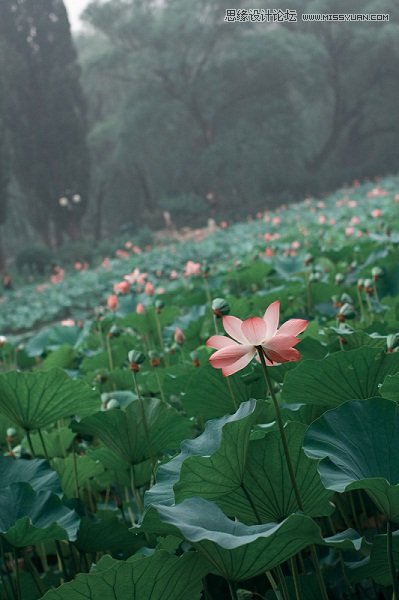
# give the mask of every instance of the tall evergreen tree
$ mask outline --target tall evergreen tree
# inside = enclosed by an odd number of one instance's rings
[[[14,149],[13,156],[16,177],[27,198],[27,213],[33,225],[46,243],[50,245],[53,227],[57,243],[61,243],[65,232],[75,240],[80,234],[80,224],[88,199],[89,171],[89,160],[86,139],[85,105],[79,79],[80,74],[72,41],[66,9],[62,0],[3,0],[0,4],[0,38],[6,41],[9,50],[8,59],[13,65],[10,84],[13,94],[13,102],[8,114]]]

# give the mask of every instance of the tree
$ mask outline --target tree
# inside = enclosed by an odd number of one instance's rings
[[[57,244],[61,244],[65,232],[73,239],[79,238],[81,220],[88,202],[89,164],[86,136],[85,104],[80,85],[76,55],[72,42],[67,14],[62,0],[17,0],[0,3],[0,38],[7,42],[9,60],[14,66],[10,85],[13,92],[13,99],[7,121],[12,124],[13,164],[15,175],[26,196],[27,213],[33,225],[47,244],[51,245],[53,228]],[[59,199],[68,197],[68,204]]]

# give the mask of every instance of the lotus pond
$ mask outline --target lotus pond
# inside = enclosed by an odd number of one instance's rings
[[[257,215],[246,223],[226,224],[211,236],[187,243],[172,243],[140,253],[126,242],[115,257],[106,257],[99,267],[67,273],[61,282],[36,282],[4,295],[0,305],[0,575],[0,598],[7,600],[148,600],[290,599],[299,600],[382,598],[399,600],[399,281],[399,178],[394,177],[341,190],[322,201],[314,199]]]

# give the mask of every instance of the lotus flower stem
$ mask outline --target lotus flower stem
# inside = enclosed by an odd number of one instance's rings
[[[277,599],[278,600],[283,600],[283,597],[281,593],[278,588],[278,586],[271,572],[266,570],[265,574],[275,595]]]
[[[273,389],[273,385],[268,371],[263,349],[260,345],[257,349],[263,369],[266,386],[270,393],[273,403],[276,415],[277,422],[279,430],[289,474],[298,507],[304,513],[304,507],[298,486],[289,450],[288,442],[286,437],[283,420],[279,404]]]
[[[21,589],[20,575],[20,571],[18,561],[18,557],[17,550],[14,546],[13,548],[13,552],[14,564],[15,572],[16,590],[17,600],[22,600]]]
[[[39,427],[38,432],[39,436],[44,453],[45,457],[48,460],[46,461],[50,461],[48,453],[46,447],[43,435],[41,430]]]
[[[290,600],[287,586],[284,575],[282,569],[280,565],[279,564],[276,568],[277,577],[279,581],[279,584],[283,598],[285,600]]]
[[[257,349],[262,366],[267,390],[269,390],[273,403],[284,452],[285,457],[291,482],[299,510],[305,513],[304,506],[296,479],[294,470],[289,450],[288,442],[285,432],[283,419],[278,401],[273,389],[273,385],[270,376],[266,363],[266,359],[263,348],[262,346],[257,346]],[[316,550],[313,544],[310,548],[312,559],[323,600],[328,600],[328,597],[323,578]]]
[[[36,454],[35,454],[33,446],[32,441],[29,430],[25,430],[26,435],[29,447],[30,452],[33,458],[36,458]]]
[[[295,592],[296,600],[302,600],[301,584],[297,567],[296,559],[295,556],[290,559],[290,564],[293,580]]]
[[[392,600],[399,600],[399,589],[394,560],[393,554],[392,539],[392,525],[390,521],[387,521],[387,555],[389,567],[391,575],[392,585],[393,591]]]
[[[229,588],[230,594],[232,600],[238,600],[237,589],[236,591],[236,586],[235,582],[228,581]]]

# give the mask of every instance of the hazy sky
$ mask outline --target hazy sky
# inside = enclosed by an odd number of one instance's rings
[[[90,0],[64,0],[65,5],[67,9],[71,25],[73,30],[79,29],[80,25],[79,16],[82,11],[83,11],[87,4],[89,4]]]

